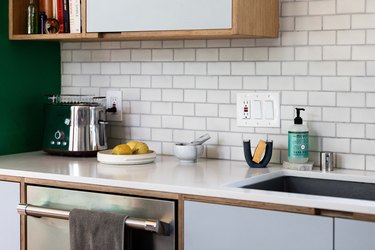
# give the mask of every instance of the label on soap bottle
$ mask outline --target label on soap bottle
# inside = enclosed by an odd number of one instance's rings
[[[289,132],[288,135],[288,157],[291,158],[308,158],[309,133],[307,132]]]

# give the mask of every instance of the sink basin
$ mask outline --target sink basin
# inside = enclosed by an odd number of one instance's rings
[[[327,179],[312,178],[292,176],[281,176],[243,186],[240,188],[282,192],[303,194],[325,196],[344,198],[348,198],[375,201],[375,183],[369,183]]]

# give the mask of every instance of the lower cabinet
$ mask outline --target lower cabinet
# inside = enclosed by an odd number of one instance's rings
[[[216,204],[188,201],[184,202],[184,250],[272,250],[277,249],[300,250],[333,250],[333,218],[284,212],[273,211]]]
[[[17,212],[16,209],[20,201],[20,185],[19,183],[0,181],[0,196],[1,200],[0,207],[0,249],[6,249],[13,250],[20,249],[20,217]]]
[[[375,250],[375,223],[371,222],[359,221],[347,219],[341,219],[335,218],[335,250],[351,250],[355,249],[364,250]]]

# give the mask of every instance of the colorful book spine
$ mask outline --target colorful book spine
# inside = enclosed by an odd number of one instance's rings
[[[81,7],[80,0],[69,0],[69,7],[70,25],[70,33],[81,33]]]
[[[64,33],[64,13],[63,4],[63,0],[58,0],[57,5],[57,19],[59,23],[59,31],[60,33]]]
[[[64,20],[64,33],[70,33],[70,25],[69,8],[69,0],[63,0],[63,12],[64,18],[63,16]]]

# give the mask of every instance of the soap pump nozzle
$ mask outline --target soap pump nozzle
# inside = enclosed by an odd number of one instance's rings
[[[303,120],[300,116],[300,111],[305,111],[305,109],[303,108],[296,108],[296,111],[297,115],[294,120],[294,124],[303,124]]]

